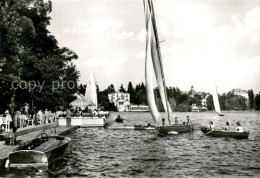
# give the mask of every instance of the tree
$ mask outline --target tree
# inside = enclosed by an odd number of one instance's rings
[[[38,108],[43,108],[53,109],[60,105],[66,105],[75,98],[73,94],[77,91],[76,87],[79,74],[75,67],[71,62],[72,60],[77,59],[77,55],[72,51],[65,47],[60,48],[57,41],[53,35],[51,35],[47,28],[50,23],[50,18],[48,14],[50,13],[52,9],[50,1],[40,0],[2,0],[0,3],[1,7],[0,16],[1,19],[0,24],[0,64],[1,78],[6,75],[5,80],[6,82],[0,84],[1,86],[0,99],[6,101],[0,103],[0,111],[8,107],[8,105],[15,106],[12,102],[15,102],[18,107],[25,102],[29,102],[33,99],[35,104]],[[11,84],[15,79],[17,82],[24,81],[26,85],[32,81],[37,82],[44,85],[42,89],[39,88],[39,85],[33,84],[29,88],[33,90],[28,90],[28,87],[24,90],[11,88]],[[53,90],[53,82],[61,84],[67,83],[58,89]],[[73,83],[74,87],[68,87],[67,82]]]
[[[235,95],[234,97],[230,98],[227,102],[227,109],[230,110],[245,110],[247,109],[246,104],[246,99],[244,97]]]
[[[227,101],[226,103],[227,100],[227,97],[225,93],[221,95],[218,95],[219,99],[219,102],[221,110],[226,110],[227,109],[226,106]]]
[[[99,91],[98,94],[98,102],[100,105],[100,106],[104,107],[105,110],[114,111],[116,111],[117,110],[115,106],[114,107],[114,103],[110,103],[110,101],[108,99],[108,94],[113,93],[115,92],[114,85],[112,84],[108,86],[108,88],[102,91]]]
[[[130,102],[135,103],[135,99],[134,101],[135,97],[135,91],[131,82],[128,83],[128,87],[127,91],[130,95]]]
[[[260,91],[255,97],[255,108],[256,110],[260,110]]]
[[[122,83],[119,89],[119,92],[126,93],[126,90],[124,88]]]
[[[252,89],[250,90],[248,90],[249,102],[249,107],[250,109],[254,109],[255,107],[255,103],[254,99],[255,101],[254,94],[254,93]]]
[[[177,106],[176,102],[174,98],[170,98],[169,101],[170,106],[173,112],[174,111],[175,111]]]
[[[214,109],[213,97],[211,94],[209,97],[208,95],[207,102],[207,106],[208,110],[214,110],[215,108]]]
[[[146,88],[142,82],[141,84],[137,84],[135,90],[135,97],[134,102],[135,100],[135,104],[139,105],[140,104],[146,104],[147,106],[147,99],[146,92]]]
[[[182,103],[177,106],[176,111],[184,112],[188,112],[190,110],[189,107],[190,107],[188,103]]]

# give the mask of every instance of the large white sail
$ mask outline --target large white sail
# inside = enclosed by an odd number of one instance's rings
[[[150,108],[151,113],[154,120],[158,125],[159,122],[160,114],[159,114],[155,101],[153,83],[153,73],[154,75],[152,59],[151,54],[151,27],[150,29],[151,23],[151,19],[150,17],[148,24],[149,27],[147,33],[146,44],[146,48],[145,67],[145,73],[146,89],[148,104]]]
[[[150,36],[150,41],[149,41],[151,49],[151,54],[154,70],[156,78],[157,84],[161,98],[163,105],[164,108],[168,116],[169,121],[170,123],[170,116],[172,111],[170,107],[169,103],[167,99],[167,95],[166,90],[165,81],[161,59],[160,49],[158,38],[156,32],[156,26],[154,16],[154,14],[152,10],[152,4],[149,3],[148,0],[144,0],[144,7],[145,15],[146,29],[147,33],[150,29],[150,32],[148,33]],[[148,25],[148,23],[151,23],[151,25]]]
[[[215,110],[217,113],[221,114],[220,106],[218,96],[217,87],[215,87],[213,91],[213,99]]]
[[[87,86],[85,94],[85,99],[88,103],[90,107],[91,106],[92,109],[96,109],[98,104],[97,101],[97,95],[96,86],[93,70],[91,70],[90,79],[88,83],[87,82]]]

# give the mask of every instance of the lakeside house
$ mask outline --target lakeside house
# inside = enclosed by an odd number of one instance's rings
[[[244,97],[246,100],[249,100],[249,97],[247,91],[245,90],[240,89],[236,88],[237,89],[233,89],[229,92],[228,93],[228,94],[232,94]]]
[[[108,94],[108,98],[110,102],[110,103],[114,103],[114,104],[117,108],[118,111],[129,111],[130,109],[130,94],[128,93],[118,92],[114,92],[116,93],[112,93]]]
[[[208,93],[201,92],[197,92],[194,90],[194,86],[192,84],[191,89],[187,94],[188,94],[190,98],[194,98],[196,94],[197,95],[201,95],[199,96],[203,99],[201,99],[201,103],[200,105],[202,106],[197,106],[196,104],[192,104],[192,112],[206,111],[208,110],[207,105],[207,99],[209,95]]]
[[[228,92],[228,94],[232,94],[237,96],[241,96],[245,98],[246,100],[246,104],[248,108],[249,106],[249,99],[248,92],[246,90],[238,89],[240,88],[236,88],[232,89],[232,90]]]

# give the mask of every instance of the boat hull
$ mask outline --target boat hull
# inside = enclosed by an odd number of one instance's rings
[[[41,140],[39,139],[35,139],[29,144],[24,146],[17,151],[13,152],[9,154],[8,159],[9,167],[21,168],[28,167],[47,167],[66,153],[67,148],[71,140],[71,139],[67,137],[57,136],[50,136],[48,140],[40,144]]]
[[[115,122],[122,123],[123,123],[123,119],[119,118],[121,119],[117,118],[116,117]]]
[[[88,127],[102,127],[106,125],[106,118],[104,117],[101,118],[97,117],[72,117],[71,122],[71,126],[75,126]],[[64,126],[68,125],[66,123],[66,118],[62,117],[60,117],[59,120],[59,126]]]
[[[184,125],[178,124],[179,125],[175,124],[177,125],[165,126],[158,127],[158,134],[159,136],[168,135],[170,131],[171,132],[182,133],[188,132],[191,132],[193,130],[193,126],[192,124],[188,125]]]
[[[248,138],[249,134],[249,132],[237,132],[233,131],[217,130],[210,131],[212,130],[210,130],[206,127],[202,127],[201,130],[205,135],[209,135],[215,137],[226,137],[241,138]]]
[[[134,130],[154,130],[157,128],[153,126],[146,126],[138,125],[134,125]]]

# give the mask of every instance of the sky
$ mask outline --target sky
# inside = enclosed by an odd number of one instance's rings
[[[245,90],[253,89],[256,94],[260,91],[260,0],[153,0],[158,32],[161,46],[162,60],[167,87],[177,87],[184,91],[189,91],[192,84],[196,91],[212,92],[213,86],[217,86],[219,93],[226,93],[235,88],[240,88]],[[145,81],[144,75],[146,36],[144,14],[143,0],[52,0],[51,24],[48,28],[58,41],[60,47],[67,47],[77,53],[79,57],[74,63],[80,72],[80,83],[86,84],[89,79],[91,67],[93,68],[96,81],[102,91],[110,84],[114,84],[117,90],[122,83],[126,90],[129,80],[135,85]]]

